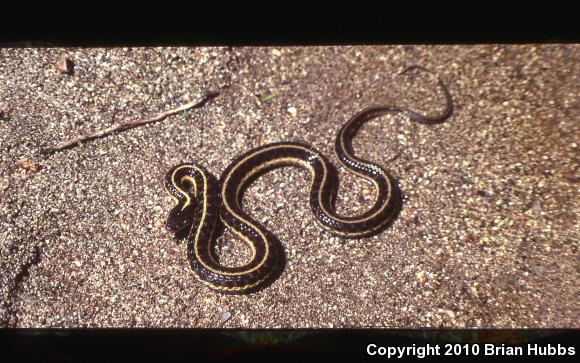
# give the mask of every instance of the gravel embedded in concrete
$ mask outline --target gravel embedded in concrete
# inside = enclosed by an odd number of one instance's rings
[[[20,327],[459,327],[579,327],[579,172],[579,45],[529,45],[230,48],[0,49],[0,325]],[[432,115],[443,109],[443,98],[430,75],[396,76],[410,64],[423,64],[441,77],[453,96],[456,111],[446,123],[433,126],[417,125],[402,117],[385,116],[368,122],[353,143],[358,155],[383,165],[398,178],[405,202],[395,224],[378,236],[357,240],[341,240],[320,229],[307,206],[308,172],[292,168],[278,169],[257,180],[247,191],[243,205],[281,240],[287,255],[286,269],[270,287],[251,295],[221,295],[205,288],[193,276],[185,256],[185,243],[176,244],[162,226],[171,205],[162,184],[165,171],[180,161],[196,161],[218,176],[235,156],[268,142],[287,140],[308,142],[338,164],[331,147],[339,127],[360,109],[375,104],[393,103]],[[39,150],[87,132],[104,129],[126,119],[135,119],[172,109],[202,95],[211,88],[221,94],[202,107],[48,156],[39,156]],[[339,210],[346,214],[359,213],[371,204],[374,192],[371,186],[340,168]],[[220,240],[219,254],[226,264],[240,264],[250,255],[244,244],[227,232]],[[74,72],[62,73],[56,65],[64,56],[74,63]]]

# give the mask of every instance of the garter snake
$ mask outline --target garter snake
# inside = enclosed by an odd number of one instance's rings
[[[202,166],[192,163],[184,163],[174,166],[165,176],[165,190],[176,204],[170,213],[166,226],[172,233],[187,233],[187,254],[190,265],[196,276],[204,285],[221,292],[240,293],[250,292],[260,287],[271,276],[280,257],[279,245],[275,237],[270,232],[243,210],[241,200],[244,188],[254,179],[271,169],[286,166],[298,166],[311,172],[309,204],[315,220],[330,233],[345,238],[360,238],[378,233],[391,221],[400,202],[399,188],[391,175],[380,166],[355,156],[351,141],[357,131],[366,121],[388,113],[404,114],[417,123],[432,124],[442,122],[451,115],[453,108],[451,96],[442,82],[438,79],[438,85],[444,91],[447,107],[440,115],[433,117],[424,116],[405,108],[389,106],[378,106],[367,108],[353,116],[339,131],[335,140],[334,151],[340,162],[345,168],[371,182],[376,192],[372,207],[358,216],[341,216],[336,213],[335,204],[338,181],[336,170],[326,157],[309,145],[297,142],[279,142],[264,145],[253,149],[235,159],[226,169],[218,181]],[[221,265],[212,250],[218,219],[234,234],[249,245],[251,256],[244,266],[232,267]],[[415,68],[426,70],[417,65],[405,69],[402,73]]]

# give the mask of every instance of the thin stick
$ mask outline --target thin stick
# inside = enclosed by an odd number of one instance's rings
[[[219,95],[219,92],[213,91],[208,91],[204,96],[174,109],[154,115],[155,116],[125,122],[118,124],[106,129],[84,135],[74,139],[69,140],[51,147],[41,150],[41,154],[52,154],[59,151],[82,145],[83,142],[101,138],[119,132],[150,123],[156,122],[164,119],[167,117],[186,110],[203,106],[209,100]]]

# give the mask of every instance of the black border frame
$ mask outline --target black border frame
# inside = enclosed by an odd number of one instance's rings
[[[439,356],[429,356],[422,360],[438,358],[461,361],[484,360],[502,361],[573,360],[578,354],[580,330],[576,329],[367,329],[270,330],[209,329],[0,329],[0,341],[7,343],[7,349],[3,349],[3,356],[13,357],[20,362],[35,361],[43,362],[58,361],[68,362],[109,361],[195,361],[269,358],[285,360],[302,357],[309,358],[372,360],[386,360],[387,356],[369,356],[366,352],[367,345],[373,343],[379,346],[409,347],[416,346],[437,345],[441,347]],[[527,356],[526,344],[537,344],[543,347],[575,348],[575,355]],[[524,354],[520,356],[485,356],[483,343],[498,346],[524,346]],[[480,351],[478,355],[443,356],[445,344],[480,344]],[[404,356],[403,360],[420,358],[410,355]]]
[[[46,46],[69,47],[122,46],[218,46],[398,44],[533,43],[562,43],[579,42],[577,13],[565,6],[569,3],[559,1],[500,4],[467,2],[451,5],[436,2],[432,5],[388,3],[389,8],[382,10],[376,6],[357,2],[355,6],[328,5],[320,9],[285,3],[282,10],[275,9],[273,2],[254,6],[217,3],[213,9],[207,4],[165,2],[158,0],[116,2],[108,0],[85,4],[79,1],[49,2],[39,5],[15,1],[0,21],[0,47],[27,47]],[[221,360],[241,357],[251,359],[267,356],[286,359],[295,357],[365,359],[364,345],[374,341],[385,345],[402,346],[416,344],[456,342],[467,343],[525,344],[530,343],[575,346],[577,352],[580,329],[530,329],[508,330],[497,329],[343,330],[307,330],[105,329],[1,329],[0,345],[7,344],[2,356],[13,357],[19,361],[113,361],[120,360],[161,361],[186,360],[190,361]],[[543,358],[523,356],[521,360],[537,360]],[[462,356],[461,360],[484,358]],[[372,356],[369,360],[386,359]],[[493,357],[494,362],[504,360]]]
[[[415,2],[391,1],[383,3],[384,9],[377,3],[356,2],[310,3],[306,4],[262,2],[258,3],[236,2],[231,4],[220,2],[182,2],[155,0],[138,0],[85,2],[65,0],[33,4],[22,1],[11,2],[13,9],[5,11],[0,21],[0,46],[56,46],[61,47],[130,46],[185,46],[296,45],[386,44],[509,43],[567,43],[580,41],[577,17],[569,2],[559,0],[516,2]]]

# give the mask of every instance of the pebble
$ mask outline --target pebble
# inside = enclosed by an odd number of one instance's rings
[[[66,57],[60,57],[56,63],[56,67],[57,69],[60,73],[72,75],[74,72],[74,63],[70,58]]]
[[[229,311],[226,310],[222,312],[220,319],[220,323],[224,324],[225,323],[230,319],[232,315]]]

